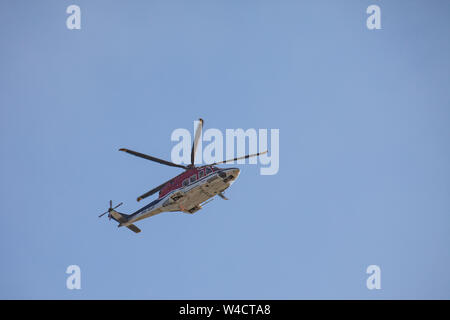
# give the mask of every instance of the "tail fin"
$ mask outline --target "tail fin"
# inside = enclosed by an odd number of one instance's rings
[[[129,215],[117,212],[118,211],[112,210],[111,213],[111,217],[120,224],[126,223],[128,221],[129,217]],[[127,226],[127,228],[136,233],[142,232],[141,231],[139,228],[132,224],[131,224]]]

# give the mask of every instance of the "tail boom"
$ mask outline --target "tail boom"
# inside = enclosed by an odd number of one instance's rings
[[[127,224],[128,221],[130,216],[122,213],[120,213],[112,209],[111,214],[112,219],[113,219],[119,223],[118,227],[125,226],[132,231],[136,233],[142,232],[141,231],[138,227],[133,224]]]

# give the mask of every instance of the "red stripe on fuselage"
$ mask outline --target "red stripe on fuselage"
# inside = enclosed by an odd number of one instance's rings
[[[175,177],[171,180],[160,190],[159,194],[159,198],[163,197],[167,194],[172,191],[180,188],[183,186],[182,184],[184,180],[189,179],[193,176],[195,175],[197,180],[205,176],[206,174],[206,169],[208,168],[212,169],[212,173],[220,169],[216,167],[198,167],[200,168],[195,168],[189,169],[179,175]],[[203,172],[202,174],[199,172]]]

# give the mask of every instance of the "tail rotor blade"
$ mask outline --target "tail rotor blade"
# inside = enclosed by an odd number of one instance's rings
[[[112,199],[111,201],[110,199],[109,206],[108,210],[100,215],[99,214],[99,218],[108,213],[108,216],[110,220],[111,218],[111,211],[117,208],[123,204],[123,202],[120,203],[113,208],[112,205]]]
[[[116,206],[113,208],[112,207],[113,210],[117,208],[123,204],[123,202],[120,203]]]
[[[109,213],[109,211],[107,211],[105,212],[100,215],[99,214],[99,218],[106,214],[107,213]]]

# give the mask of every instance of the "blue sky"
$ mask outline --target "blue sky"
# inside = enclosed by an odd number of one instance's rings
[[[450,298],[450,152],[450,70],[449,3],[445,1],[87,1],[4,1],[0,1],[0,143],[1,151],[0,298],[59,299],[335,299]],[[173,145],[169,137],[175,128],[192,129],[194,119],[205,118],[205,128],[280,128],[280,171],[274,176],[261,176],[257,165],[241,165],[241,176],[227,192],[230,202],[217,199],[193,215],[165,213],[137,223],[143,232],[138,235],[96,216],[107,209],[108,201],[123,202],[122,211],[131,213],[140,207],[135,198],[181,171],[117,152],[122,146],[169,160]],[[366,7],[378,3],[382,13],[382,29],[371,31],[366,28]],[[82,290],[66,289],[66,267],[75,263],[81,267]],[[66,29],[66,8],[73,3],[80,6],[82,14],[81,30]],[[366,289],[366,267],[373,264],[381,266],[381,290]]]

